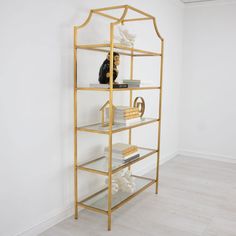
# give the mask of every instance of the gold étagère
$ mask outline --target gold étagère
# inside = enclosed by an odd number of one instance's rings
[[[78,26],[74,26],[74,110],[74,199],[75,219],[78,219],[78,206],[100,213],[107,215],[107,228],[111,231],[112,212],[120,207],[150,186],[155,184],[155,192],[158,193],[159,173],[160,142],[161,126],[162,104],[162,88],[164,40],[158,30],[155,17],[147,13],[128,5],[121,5],[119,6],[108,7],[90,10],[88,17],[82,25]],[[109,88],[97,88],[81,87],[77,85],[77,50],[85,50],[101,52],[110,52],[110,61],[113,61],[113,55],[114,49],[119,51],[119,55],[130,56],[130,80],[133,80],[133,71],[134,59],[137,57],[160,57],[160,65],[159,86],[154,86],[135,88],[113,89],[113,67],[112,62],[110,68],[110,84]],[[125,91],[129,91],[129,106],[132,107],[133,103],[133,91],[144,90],[153,90],[159,90],[158,117],[151,119],[141,118],[139,123],[132,125],[113,127],[114,121],[113,119],[114,115],[113,92]],[[140,157],[127,163],[119,164],[112,162],[112,146],[113,134],[121,131],[128,130],[128,143],[132,144],[132,129],[137,127],[146,125],[152,123],[156,123],[157,133],[157,145],[155,149],[150,149],[138,147],[141,152]],[[78,107],[77,92],[82,90],[94,92],[98,91],[102,92],[104,91],[109,93],[109,100],[105,105],[109,106],[109,121],[106,127],[98,130],[96,124],[80,127],[78,125],[77,113]],[[155,52],[118,45],[114,41],[114,28],[118,25],[133,22],[142,23],[142,21],[149,21],[153,25],[155,33],[160,41],[160,52]],[[147,158],[156,153],[156,174],[154,179],[148,178],[141,176],[134,176],[137,182],[137,188],[135,192],[131,194],[125,194],[112,196],[112,174],[124,168],[130,168],[134,164]],[[82,164],[78,163],[78,147],[77,138],[78,132],[89,132],[101,134],[106,134],[108,138],[108,157],[107,168],[103,169],[99,167],[104,158],[100,157],[91,161]],[[110,24],[109,30],[110,34],[109,44],[84,44],[82,45],[78,43],[78,34],[81,29],[87,26],[93,15],[99,15],[109,20]],[[86,171],[95,174],[105,175],[108,179],[108,183],[106,187],[94,193],[83,199],[79,200],[78,185],[78,171]],[[132,11],[139,14],[140,17],[129,18],[127,12]],[[120,17],[112,15],[113,11],[119,9],[123,11]],[[104,117],[104,106],[101,111],[103,124],[105,126]],[[100,202],[95,200],[101,195]]]

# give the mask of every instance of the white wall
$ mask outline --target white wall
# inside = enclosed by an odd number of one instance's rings
[[[0,235],[8,236],[26,232],[30,235],[34,235],[56,219],[71,213],[73,198],[73,25],[81,24],[87,16],[89,9],[113,5],[129,4],[141,9],[157,17],[159,29],[165,39],[165,48],[163,106],[162,146],[161,159],[167,157],[178,150],[178,131],[179,89],[182,72],[182,23],[183,10],[181,4],[173,0],[151,0],[147,4],[140,0],[134,1],[105,0],[101,1],[77,1],[55,0],[45,1],[25,0],[21,1],[13,0],[0,0],[0,7],[0,119],[0,156],[1,160],[0,171]],[[107,100],[102,95],[87,93],[82,93],[81,103],[88,103],[89,108],[81,110],[80,117],[83,122],[99,119],[97,110],[101,103],[97,98]],[[83,161],[91,158],[97,151],[101,151],[106,143],[105,137],[85,134],[80,134],[83,139],[83,152],[88,151],[87,157],[82,157]],[[84,64],[88,74],[84,74],[89,78],[88,70],[97,73],[98,68],[92,65],[100,65],[105,55],[101,56],[97,55],[91,58],[84,56]],[[80,196],[90,191],[96,180],[84,174],[80,179]],[[148,79],[152,79],[153,71],[145,66],[137,76],[146,75]],[[153,143],[149,127],[150,134],[141,129],[140,137],[145,137],[146,144]],[[156,106],[156,100],[146,97],[147,106]],[[124,75],[128,71],[124,63],[120,67],[120,73]],[[86,37],[91,40],[94,34],[90,33]],[[98,26],[94,31],[101,36]],[[140,30],[145,33],[146,27]],[[26,231],[32,227],[32,231]],[[89,182],[84,181],[89,178]],[[91,61],[92,67],[89,67]]]
[[[192,7],[186,8],[184,22],[185,22],[184,31],[184,77],[181,86],[181,140],[180,147],[182,150],[216,156],[217,157],[229,157],[236,158],[236,149],[234,141],[236,140],[236,128],[235,124],[236,116],[236,105],[235,107],[236,95],[235,91],[236,83],[235,57],[236,53],[236,1],[225,1],[225,5],[221,2],[206,4],[197,4]]]

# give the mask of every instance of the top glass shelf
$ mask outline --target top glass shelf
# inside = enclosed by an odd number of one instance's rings
[[[114,44],[114,46],[113,46],[119,54],[124,55],[137,57],[140,56],[162,56],[162,54],[161,53],[148,51],[124,46],[120,44]],[[75,47],[76,49],[80,49],[96,51],[105,52],[109,52],[110,50],[110,44],[106,43],[108,44],[95,44],[77,45]]]

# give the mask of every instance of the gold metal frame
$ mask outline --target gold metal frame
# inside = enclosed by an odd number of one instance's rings
[[[160,154],[161,126],[162,100],[162,88],[163,66],[164,40],[158,30],[155,17],[149,14],[128,5],[120,5],[122,6],[117,6],[95,9],[91,10],[88,17],[82,25],[78,26],[74,26],[74,182],[75,214],[75,219],[78,219],[78,206],[80,206],[104,214],[108,215],[108,230],[111,230],[111,215],[113,211],[121,206],[148,187],[155,183],[156,185],[156,193],[158,193],[159,162]],[[129,130],[128,140],[131,145],[132,139],[132,129],[141,125],[139,124],[116,130],[112,130],[113,106],[113,91],[129,91],[130,97],[130,106],[132,106],[133,98],[133,90],[144,90],[148,89],[156,89],[160,90],[159,101],[159,118],[151,122],[140,124],[143,125],[158,121],[157,124],[158,135],[157,148],[153,153],[157,153],[156,172],[156,178],[147,185],[126,199],[116,206],[112,208],[112,174],[115,170],[112,170],[112,134],[118,132],[125,130]],[[133,80],[133,71],[134,57],[147,56],[156,56],[161,57],[160,70],[160,86],[140,88],[113,89],[113,62],[110,66],[110,87],[109,89],[78,87],[77,82],[77,49],[81,49],[102,52],[110,52],[110,61],[113,61],[113,54],[114,48],[118,50],[121,55],[129,56],[131,57],[130,64],[130,79]],[[108,187],[103,191],[108,190],[108,210],[104,211],[84,204],[85,199],[81,201],[78,201],[78,170],[88,170],[82,165],[78,165],[77,139],[78,131],[84,131],[96,133],[107,134],[108,136],[109,150],[108,172],[100,172],[99,174],[108,175]],[[85,127],[77,127],[77,108],[78,102],[77,95],[77,91],[105,91],[109,92],[109,131],[102,131],[90,130]],[[161,52],[152,52],[139,49],[125,47],[114,43],[114,29],[116,25],[136,21],[140,22],[145,20],[152,21],[156,33],[161,43]],[[89,23],[94,14],[113,20],[110,24],[110,44],[79,45],[77,41],[78,31]],[[133,11],[143,16],[139,18],[126,18],[127,12],[129,11]],[[111,15],[110,12],[116,9],[123,9],[123,12],[120,18]],[[136,162],[135,161],[127,165],[123,165],[126,167]],[[95,195],[91,195],[90,198]]]

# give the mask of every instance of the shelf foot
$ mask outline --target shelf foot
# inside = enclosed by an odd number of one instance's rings
[[[155,193],[156,194],[158,194],[158,181],[156,180]]]
[[[75,207],[74,219],[77,220],[78,218],[78,206]]]
[[[111,231],[111,214],[108,214],[108,231]]]

